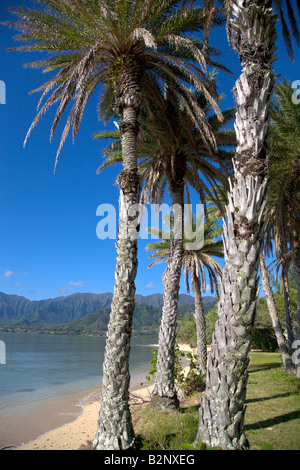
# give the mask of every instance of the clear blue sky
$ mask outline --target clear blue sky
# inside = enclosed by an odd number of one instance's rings
[[[74,145],[68,138],[61,155],[55,176],[53,172],[55,156],[62,126],[58,129],[51,145],[49,141],[49,133],[55,109],[46,114],[34,130],[25,148],[22,144],[35,114],[40,94],[29,95],[30,91],[36,88],[48,78],[39,70],[25,69],[21,66],[41,55],[16,52],[6,52],[7,48],[15,45],[13,38],[15,31],[0,25],[0,79],[6,83],[6,104],[0,104],[0,222],[0,291],[10,294],[17,294],[35,300],[82,292],[100,293],[113,291],[116,259],[115,240],[99,240],[96,235],[96,226],[100,219],[96,215],[96,209],[100,204],[109,203],[118,208],[118,189],[114,182],[120,170],[120,166],[97,175],[96,171],[102,160],[100,142],[92,139],[93,133],[104,127],[97,117],[96,106],[100,90],[94,94],[85,111],[80,131]],[[139,240],[139,267],[136,282],[137,293],[145,295],[163,291],[161,279],[165,265],[147,269],[149,261],[145,248],[147,241]],[[232,106],[232,88],[240,70],[237,56],[228,47],[224,31],[220,30],[212,34],[213,45],[224,51],[223,61],[235,73],[233,77],[220,72],[220,92],[225,93],[224,107]],[[282,40],[278,41],[280,59],[275,63],[275,72],[292,81],[300,79],[299,50],[295,51],[295,63],[289,62]],[[0,21],[12,18],[6,9],[13,6],[33,5],[30,0],[2,0],[0,6]],[[180,292],[185,292],[184,282]]]

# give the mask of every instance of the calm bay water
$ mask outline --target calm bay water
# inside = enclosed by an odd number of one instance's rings
[[[36,402],[82,392],[101,385],[102,371],[102,365],[104,356],[105,338],[101,337],[32,334],[28,333],[0,333],[0,339],[6,344],[6,364],[0,364],[0,417],[7,416],[16,407],[25,407]],[[157,342],[157,337],[132,337],[130,363],[131,385],[136,385],[145,381],[145,375],[150,371],[151,349],[153,344]]]

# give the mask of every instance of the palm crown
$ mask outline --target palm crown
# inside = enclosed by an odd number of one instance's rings
[[[187,203],[190,201],[189,187],[195,188],[199,194],[201,203],[206,206],[206,199],[207,195],[216,203],[220,202],[219,194],[226,186],[231,169],[231,161],[235,144],[235,135],[233,130],[226,130],[226,126],[234,119],[234,108],[223,111],[223,122],[219,121],[215,114],[211,114],[211,106],[202,93],[195,92],[195,97],[214,135],[216,146],[216,150],[212,152],[208,146],[205,138],[192,123],[187,110],[179,107],[176,112],[172,105],[168,115],[169,127],[164,123],[168,122],[162,115],[155,120],[155,126],[149,126],[148,136],[146,140],[145,150],[140,162],[140,166],[144,182],[144,187],[142,193],[142,201],[149,201],[160,203],[167,187],[172,192],[178,184],[184,183]]]
[[[190,187],[196,188],[200,196],[200,202],[206,205],[206,199],[207,195],[221,206],[228,176],[231,170],[231,161],[235,144],[235,132],[225,127],[232,122],[234,115],[234,109],[223,110],[223,122],[219,121],[217,116],[211,112],[212,108],[203,93],[194,92],[193,96],[203,112],[203,117],[207,122],[214,135],[217,151],[212,151],[204,136],[193,123],[186,109],[177,102],[177,108],[168,94],[165,99],[165,113],[142,115],[142,124],[138,142],[138,166],[144,185],[141,195],[141,203],[161,203],[167,187],[172,191],[174,186],[183,180],[185,188],[187,202],[190,202]],[[103,150],[105,162],[98,169],[99,173],[109,166],[122,161],[122,150],[118,131],[104,131],[93,134],[96,139],[111,139],[115,141]],[[215,72],[211,72],[210,78],[215,80]]]
[[[75,140],[87,101],[99,84],[103,84],[102,95],[99,103],[100,117],[102,110],[106,114],[108,105],[113,105],[118,114],[122,115],[123,110],[129,103],[138,109],[142,101],[145,106],[149,99],[155,100],[157,106],[161,105],[161,88],[167,80],[176,95],[188,108],[196,123],[202,113],[185,83],[189,83],[206,94],[221,120],[222,116],[215,101],[207,92],[201,79],[205,70],[205,60],[196,40],[188,37],[189,33],[198,31],[203,28],[203,11],[199,8],[187,8],[195,2],[172,0],[160,2],[148,0],[75,0],[71,2],[63,0],[35,0],[43,9],[34,9],[19,7],[10,10],[19,20],[4,22],[21,33],[15,38],[23,45],[9,50],[34,51],[50,51],[50,57],[27,64],[26,67],[43,68],[45,72],[55,72],[55,76],[35,90],[43,92],[39,104],[40,108],[27,134],[25,142],[36,124],[50,106],[59,103],[53,123],[50,137],[50,141],[64,113],[68,114],[56,158],[56,164],[64,143],[71,129]],[[206,126],[207,135],[213,142],[213,135]],[[72,108],[67,112],[68,104]],[[46,101],[40,106],[48,94]]]
[[[224,254],[223,249],[223,243],[220,237],[223,231],[219,224],[220,214],[217,208],[213,206],[208,209],[207,217],[204,217],[204,211],[200,212],[197,217],[193,216],[190,220],[190,215],[187,214],[184,225],[183,244],[183,268],[187,290],[189,293],[189,275],[191,274],[193,288],[193,277],[195,276],[200,280],[204,293],[206,290],[206,280],[205,267],[208,273],[211,292],[218,291],[218,283],[221,276],[221,269],[218,263],[214,258],[222,258]],[[173,236],[172,223],[172,217],[164,216],[164,224],[171,229],[168,231],[152,227],[147,230],[152,236],[162,239],[148,244],[145,250],[154,252],[148,257],[155,260],[149,266],[149,268],[157,264],[164,262],[168,263],[170,252],[170,240]],[[191,244],[195,246],[191,250]],[[199,247],[196,247],[197,242]]]

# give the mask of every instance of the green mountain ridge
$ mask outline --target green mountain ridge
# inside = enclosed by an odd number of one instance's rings
[[[102,336],[106,334],[108,322],[109,322],[110,308],[106,308],[97,312],[87,314],[81,318],[67,323],[50,325],[27,324],[18,322],[11,325],[0,325],[0,329],[8,331],[45,333],[52,334],[73,334],[82,335],[80,334]],[[135,308],[133,319],[133,324],[132,335],[157,335],[161,319],[162,307],[156,305],[155,307],[137,302]],[[178,313],[179,319],[189,312],[193,312],[194,308],[192,304],[179,304],[178,309]],[[206,314],[214,307],[216,300],[204,303],[204,310]]]
[[[100,294],[80,293],[49,299],[37,301],[32,301],[20,296],[0,293],[0,325],[25,326],[29,327],[40,326],[68,325],[66,329],[76,329],[76,322],[83,320],[80,324],[81,329],[86,328],[89,322],[93,322],[87,315],[98,315],[97,319],[93,316],[94,324],[99,323],[98,327],[94,325],[94,330],[99,327],[99,331],[106,329],[113,293],[108,293]],[[148,318],[161,317],[161,309],[163,302],[163,294],[154,294],[147,296],[136,294],[136,306],[134,318],[143,318],[140,327],[148,326],[149,321],[153,327],[154,320]],[[180,294],[179,299],[180,310],[193,311],[194,303],[194,299],[192,295]],[[204,305],[211,307],[215,302],[214,297],[203,297]]]

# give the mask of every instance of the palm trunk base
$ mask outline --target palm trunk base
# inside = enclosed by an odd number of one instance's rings
[[[120,419],[118,415],[115,416],[115,420],[112,416],[111,421],[109,427],[104,428],[99,421],[98,425],[99,429],[94,440],[93,445],[93,450],[115,450],[119,451],[132,449],[134,445],[135,441],[134,434],[132,426],[130,413],[128,409],[128,413],[125,413],[121,425],[120,423]],[[122,429],[120,431],[120,424]]]
[[[226,429],[221,421],[213,423],[211,417],[207,420],[207,416],[214,412],[216,416],[220,416],[226,414],[226,411],[221,401],[214,404],[204,395],[201,402],[202,414],[200,412],[200,425],[194,444],[195,445],[201,440],[209,447],[216,447],[225,450],[249,450],[250,446],[243,430],[244,415],[246,410],[246,407],[241,411],[235,422],[232,423],[230,427]]]
[[[160,396],[157,394],[152,394],[150,404],[150,406],[154,409],[160,410],[168,412],[173,412],[178,410],[179,408],[179,402],[178,398],[176,394],[175,395],[171,397],[165,396]]]

